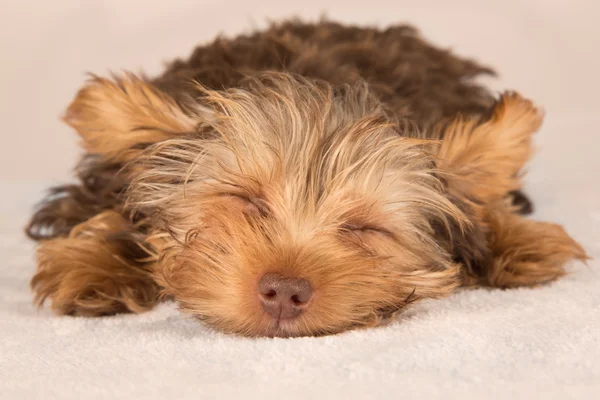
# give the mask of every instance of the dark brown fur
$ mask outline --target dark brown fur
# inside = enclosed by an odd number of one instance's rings
[[[273,27],[266,31],[238,37],[232,40],[221,38],[208,45],[197,47],[189,59],[174,61],[162,76],[154,81],[157,86],[177,99],[193,91],[188,82],[194,79],[209,88],[218,90],[239,86],[244,79],[265,71],[287,71],[311,78],[321,79],[335,86],[347,84],[353,85],[362,80],[366,80],[375,94],[400,118],[410,118],[422,128],[430,126],[445,118],[453,118],[457,113],[474,114],[485,114],[493,103],[493,98],[487,90],[472,81],[480,74],[493,74],[492,70],[469,60],[459,58],[445,50],[436,48],[422,39],[415,29],[409,26],[395,26],[384,30],[373,28],[346,26],[330,22],[315,24],[306,24],[299,22],[287,22]]]

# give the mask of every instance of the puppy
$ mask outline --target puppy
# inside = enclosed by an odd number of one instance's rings
[[[557,225],[530,220],[521,215],[532,207],[521,189],[521,172],[532,152],[532,137],[543,121],[539,109],[518,94],[510,91],[497,98],[473,79],[492,70],[427,44],[411,26],[396,26],[383,30],[321,22],[313,25],[290,20],[251,35],[215,41],[197,48],[188,60],[171,62],[163,76],[153,79],[126,74],[109,78],[92,77],[67,109],[63,120],[79,133],[86,153],[75,169],[78,183],[54,188],[35,213],[26,233],[39,242],[37,271],[31,282],[37,305],[49,300],[58,314],[97,316],[149,310],[164,298],[176,300],[182,309],[220,330],[250,336],[281,336],[324,335],[382,323],[414,301],[445,296],[464,286],[518,287],[542,284],[562,276],[567,261],[587,259],[584,250]]]

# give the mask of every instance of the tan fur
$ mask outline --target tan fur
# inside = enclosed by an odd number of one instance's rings
[[[407,298],[438,297],[451,293],[460,283],[459,269],[430,236],[430,219],[439,219],[443,227],[450,218],[466,225],[465,215],[442,195],[442,185],[428,168],[433,160],[422,148],[426,141],[397,136],[378,103],[370,96],[366,87],[359,87],[340,98],[334,98],[330,88],[292,77],[267,75],[262,83],[257,82],[253,97],[246,91],[205,92],[217,115],[209,124],[215,135],[211,140],[199,140],[194,137],[168,140],[148,149],[139,162],[147,168],[134,181],[128,196],[131,206],[162,221],[158,235],[154,244],[162,258],[158,266],[160,285],[186,309],[222,329],[249,335],[274,334],[289,336],[334,332],[379,321],[383,315],[402,306]],[[317,294],[309,310],[293,325],[280,327],[274,333],[260,306],[255,289],[258,279],[267,272],[296,275],[310,280]],[[381,228],[356,234],[342,227],[349,223]],[[263,214],[247,210],[258,201],[265,207]],[[342,269],[338,260],[344,260]]]
[[[120,312],[142,312],[152,308],[158,299],[158,288],[151,278],[148,270],[139,264],[140,260],[130,259],[131,255],[119,246],[117,237],[132,226],[118,213],[107,211],[77,226],[67,238],[60,238],[44,242],[38,249],[38,269],[30,284],[36,293],[35,302],[41,305],[47,298],[51,298],[53,310],[61,314],[92,316],[108,315]]]
[[[130,73],[112,80],[94,76],[79,92],[62,118],[83,137],[83,147],[91,153],[98,153],[111,158],[129,158],[125,154],[131,147],[141,144],[155,143],[194,129],[194,120],[184,112],[172,98],[158,90],[151,84]]]
[[[542,114],[532,103],[515,92],[509,92],[502,95],[489,120],[481,124],[476,120],[459,116],[443,131],[443,139],[439,151],[440,167],[450,173],[450,187],[459,198],[467,199],[476,210],[481,221],[483,215],[482,205],[493,203],[505,197],[507,193],[521,188],[520,173],[532,154],[532,136],[542,124]]]
[[[583,261],[589,259],[582,247],[568,235],[560,225],[526,219],[513,213],[509,206],[504,203],[500,202],[488,208],[487,213],[487,219],[490,225],[490,244],[493,256],[493,260],[487,272],[486,283],[491,286],[505,288],[536,285],[552,281],[565,274],[564,266],[569,261],[575,259]]]
[[[156,87],[132,75],[111,80],[96,78],[80,92],[66,114],[66,121],[80,133],[93,161],[83,175],[84,187],[65,190],[38,212],[36,237],[43,239],[44,223],[55,229],[53,238],[40,244],[38,270],[31,283],[39,305],[49,298],[57,313],[93,316],[150,309],[162,297],[174,298],[185,311],[224,331],[251,336],[323,335],[379,324],[418,299],[443,297],[468,284],[501,287],[532,286],[553,280],[564,273],[564,265],[572,259],[586,259],[585,251],[558,226],[518,217],[506,200],[521,184],[522,169],[532,153],[531,138],[542,122],[541,112],[530,101],[513,92],[502,95],[487,120],[478,112],[445,120],[451,109],[480,110],[488,100],[478,87],[460,87],[463,77],[452,68],[440,71],[435,60],[424,60],[434,75],[448,73],[453,84],[449,109],[428,108],[443,101],[444,89],[433,85],[427,97],[409,89],[425,120],[410,121],[406,97],[383,103],[382,87],[355,80],[352,84],[338,84],[283,72],[256,73],[222,91],[186,81],[186,96],[171,96],[157,87],[174,88],[173,75]],[[297,319],[275,320],[261,307],[256,285],[266,272],[307,280],[313,289],[311,301]],[[399,90],[407,90],[395,68],[388,66]],[[463,63],[448,58],[444,63],[457,67]],[[471,88],[472,99],[460,97]],[[438,131],[425,129],[438,121]]]

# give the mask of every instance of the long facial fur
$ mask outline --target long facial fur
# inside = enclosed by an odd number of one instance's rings
[[[450,220],[461,225],[469,224],[463,213],[443,195],[441,182],[436,178],[432,157],[425,149],[431,142],[400,136],[381,105],[368,91],[367,86],[347,87],[334,93],[332,87],[288,75],[266,75],[261,79],[250,82],[247,89],[223,92],[205,91],[205,100],[215,112],[197,127],[206,138],[206,129],[213,132],[211,139],[199,140],[193,136],[168,140],[148,149],[136,163],[143,166],[143,172],[135,178],[128,197],[130,206],[162,222],[155,235],[164,255],[158,266],[167,293],[180,301],[184,307],[223,329],[248,334],[259,334],[268,327],[256,322],[263,313],[256,297],[256,281],[266,272],[275,272],[307,278],[314,287],[315,297],[310,308],[286,334],[328,333],[373,322],[389,311],[400,309],[408,297],[434,297],[447,294],[460,283],[458,269],[449,256],[432,238],[431,223],[435,218],[443,228]],[[366,230],[357,234],[349,226],[364,226]]]

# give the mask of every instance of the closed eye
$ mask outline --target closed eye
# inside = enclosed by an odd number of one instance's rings
[[[234,193],[228,194],[228,196],[234,197],[244,202],[244,212],[250,215],[266,217],[270,214],[270,209],[267,203],[261,198]]]
[[[391,237],[394,235],[388,230],[384,228],[372,225],[363,225],[348,223],[341,225],[341,228],[343,231],[357,233],[375,233],[385,235]]]

